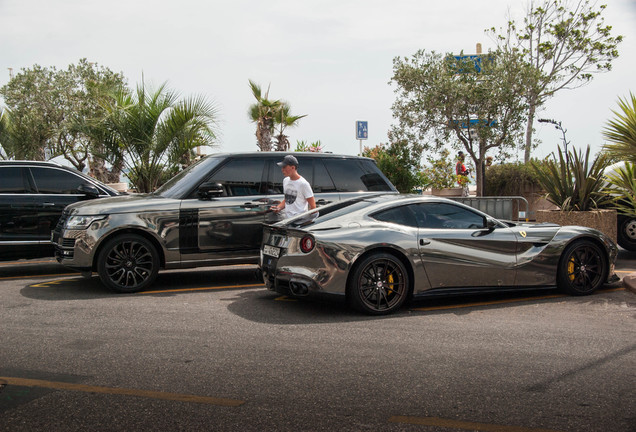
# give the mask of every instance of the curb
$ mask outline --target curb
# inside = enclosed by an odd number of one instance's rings
[[[636,273],[631,273],[623,277],[622,281],[625,288],[635,294],[636,294]]]

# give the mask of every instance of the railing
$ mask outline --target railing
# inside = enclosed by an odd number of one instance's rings
[[[498,219],[524,221],[528,221],[528,211],[529,207],[528,202],[524,197],[518,196],[475,197],[448,197],[451,199],[477,209],[485,213]]]

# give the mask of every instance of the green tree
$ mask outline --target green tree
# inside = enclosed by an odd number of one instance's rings
[[[630,161],[636,165],[636,97],[630,92],[630,99],[619,99],[619,103],[620,111],[613,111],[615,118],[609,121],[602,133],[610,143],[604,146],[607,151],[613,156],[620,160]]]
[[[388,145],[381,144],[371,148],[365,148],[362,155],[373,158],[380,169],[401,193],[408,193],[412,192],[414,188],[422,186],[421,167],[420,161],[421,161],[423,149],[421,145],[409,146],[406,141],[392,142]]]
[[[494,27],[488,30],[494,37],[500,49],[507,52],[520,53],[526,62],[536,69],[535,81],[524,90],[528,105],[525,136],[524,161],[528,163],[533,144],[532,139],[535,113],[547,100],[560,90],[577,88],[590,82],[595,74],[611,70],[611,62],[619,56],[617,48],[623,37],[611,35],[611,26],[605,25],[602,13],[606,6],[602,5],[596,8],[595,3],[588,0],[545,0],[539,5],[530,3],[522,24],[518,24],[513,20],[509,20],[507,27],[498,31]]]
[[[102,166],[104,161],[90,156],[100,152],[102,133],[87,127],[104,114],[100,101],[104,94],[116,87],[124,84],[124,77],[105,68],[82,59],[76,64],[72,64],[65,70],[58,70],[54,67],[47,68],[36,65],[29,69],[24,69],[0,89],[10,113],[12,143],[4,147],[7,156],[16,158],[41,160],[62,155],[81,172],[90,163],[92,173],[99,179],[105,181],[116,181],[119,177],[119,169],[112,173],[104,169],[99,173],[94,172],[93,167]]]
[[[202,97],[192,97],[180,100],[177,93],[166,88],[166,83],[153,91],[142,82],[134,92],[123,87],[112,95],[112,98],[106,106],[107,114],[103,122],[109,133],[109,138],[106,142],[107,151],[104,157],[109,157],[112,164],[120,159],[128,170],[128,176],[133,186],[140,192],[151,192],[183,165],[191,163],[196,146],[215,146],[217,113],[216,107]]]
[[[450,144],[453,148],[464,150],[473,160],[476,171],[477,195],[483,195],[483,168],[488,151],[497,151],[499,157],[504,157],[510,149],[514,149],[522,131],[523,116],[526,107],[523,95],[527,84],[532,78],[533,72],[518,54],[500,51],[482,55],[479,70],[471,58],[456,59],[452,56],[421,50],[410,58],[394,58],[392,83],[396,84],[397,97],[392,107],[394,117],[399,122],[391,128],[389,136],[392,141],[405,141],[419,145],[425,150],[439,150]]]
[[[250,119],[256,123],[256,131],[257,145],[260,151],[272,151],[272,135],[274,134],[275,118],[280,109],[282,102],[278,100],[272,101],[269,100],[269,89],[263,94],[260,86],[251,80],[248,81],[253,94],[257,102],[251,105],[248,112]]]
[[[0,89],[0,93],[3,97],[9,112],[11,128],[7,130],[11,133],[11,142],[3,143],[5,152],[9,158],[40,160],[45,160],[47,155],[55,156],[55,142],[56,130],[65,116],[62,107],[62,96],[57,84],[57,72],[54,67],[50,69],[35,65],[30,69],[24,69]]]
[[[279,107],[278,111],[275,114],[274,121],[278,132],[275,138],[277,151],[288,151],[290,147],[288,136],[283,133],[287,127],[293,127],[297,126],[299,120],[307,116],[305,115],[295,116],[290,114],[291,108],[287,102],[282,102]]]

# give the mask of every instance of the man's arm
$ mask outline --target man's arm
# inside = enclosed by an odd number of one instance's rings
[[[307,198],[308,205],[308,209],[311,210],[316,208],[315,198],[313,196],[309,198]]]

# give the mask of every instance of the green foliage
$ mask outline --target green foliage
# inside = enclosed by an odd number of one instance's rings
[[[529,188],[541,189],[537,173],[529,163],[515,162],[517,163],[504,163],[490,166],[486,168],[485,183],[485,195],[490,196],[518,196],[523,195],[524,191]]]
[[[156,90],[148,89],[142,81],[134,93],[123,87],[113,94],[106,107],[108,115],[104,119],[104,124],[110,133],[109,138],[106,143],[110,157],[122,160],[129,171],[129,179],[138,192],[151,192],[182,166],[189,164],[193,158],[195,148],[199,146],[213,146],[215,142],[216,108],[202,97],[192,97],[179,100],[177,93],[166,88],[165,83]]]
[[[420,163],[422,152],[421,147],[415,146],[409,146],[407,142],[403,141],[390,143],[389,145],[380,144],[373,148],[364,148],[362,155],[373,158],[380,169],[401,193],[412,193],[413,189],[422,185],[422,178],[420,172]]]
[[[9,110],[11,127],[8,131],[9,137],[3,138],[2,144],[7,156],[11,158],[44,160],[48,157],[62,155],[79,170],[83,170],[87,164],[95,161],[91,159],[94,154],[103,152],[101,148],[104,131],[98,131],[94,126],[104,114],[100,101],[108,91],[124,84],[124,77],[105,68],[82,59],[76,64],[72,64],[65,70],[58,70],[54,67],[48,68],[35,65],[29,69],[24,69],[0,89]],[[102,180],[107,180],[97,175]]]
[[[288,103],[280,100],[269,100],[269,89],[263,94],[260,86],[251,80],[249,80],[250,87],[257,102],[250,106],[248,112],[249,117],[257,126],[256,135],[258,148],[262,151],[269,151],[273,149],[272,137],[276,131],[275,138],[277,151],[287,151],[290,147],[288,136],[283,133],[287,127],[293,127],[297,125],[299,120],[307,115],[295,116],[291,114],[291,108]]]
[[[450,156],[449,150],[444,149],[439,153],[439,157],[435,158],[431,156],[427,156],[428,166],[422,171],[422,175],[425,182],[426,183],[422,185],[426,188],[440,189],[458,187],[457,181],[457,177],[455,169],[456,167],[455,163]]]
[[[472,59],[457,60],[451,55],[445,55],[421,50],[409,58],[394,58],[392,83],[396,84],[396,99],[392,107],[393,115],[399,122],[390,130],[390,138],[419,144],[426,150],[438,151],[449,144],[452,148],[464,150],[471,158],[477,170],[477,188],[479,196],[483,190],[481,183],[481,168],[487,153],[497,151],[501,157],[516,148],[516,144],[522,133],[523,115],[526,108],[524,96],[531,78],[531,70],[517,54],[502,51],[492,52],[482,58],[481,72],[477,72]],[[475,118],[482,121],[471,123]]]
[[[322,152],[323,148],[320,141],[319,140],[315,142],[309,143],[307,143],[303,140],[299,140],[298,139],[296,148],[293,150],[296,152]]]
[[[620,168],[613,174],[606,176],[610,187],[605,191],[613,196],[613,206],[619,213],[630,216],[636,217],[636,165],[627,161],[624,167]],[[615,195],[618,190],[619,195]]]
[[[605,138],[612,144],[606,144],[605,148],[611,155],[614,159],[619,160],[631,161],[632,163],[636,163],[636,96],[630,92],[630,100],[619,99],[619,106],[622,112],[613,111],[616,119],[609,121],[603,132]]]
[[[608,164],[608,157],[604,154],[600,154],[590,161],[590,147],[588,146],[584,157],[581,151],[568,152],[568,158],[564,157],[562,150],[558,149],[559,160],[555,158],[545,161],[543,166],[532,160],[532,164],[542,188],[546,191],[546,199],[556,205],[563,211],[586,211],[601,207],[608,203],[611,199],[605,191],[605,184],[604,171]]]
[[[528,109],[526,120],[525,161],[529,162],[532,145],[533,123],[536,110],[558,91],[579,87],[591,81],[593,74],[611,71],[611,63],[619,56],[617,48],[622,41],[622,36],[611,36],[612,27],[605,25],[602,13],[606,6],[602,5],[596,8],[596,1],[583,0],[572,3],[568,0],[543,0],[543,3],[531,3],[521,25],[510,19],[506,28],[497,30],[493,27],[489,31],[493,36],[500,50],[520,53],[526,63],[534,69],[533,82],[528,85],[525,93],[527,97]]]

